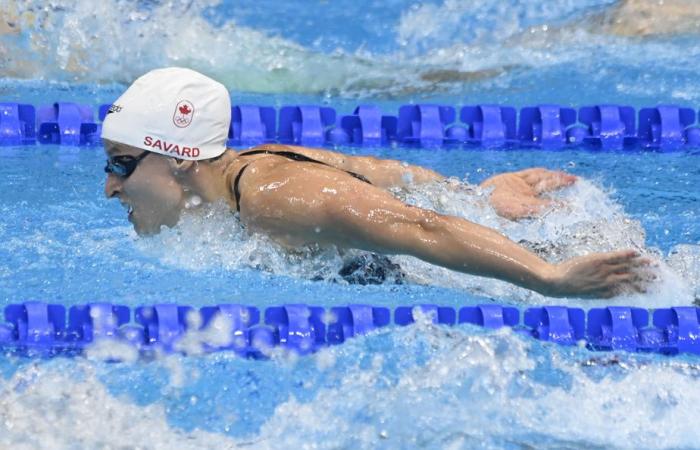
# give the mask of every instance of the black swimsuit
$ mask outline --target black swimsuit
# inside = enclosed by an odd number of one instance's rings
[[[294,161],[316,163],[335,168],[335,167],[324,162],[316,160],[301,154],[289,151],[252,150],[240,154],[239,156],[243,156],[259,154],[263,154],[278,155]],[[241,168],[234,181],[234,193],[236,201],[237,212],[240,212],[240,199],[241,195],[239,189],[239,182],[243,173],[249,164],[249,162]],[[371,185],[371,182],[364,176],[351,171],[343,170],[343,171],[356,178]]]

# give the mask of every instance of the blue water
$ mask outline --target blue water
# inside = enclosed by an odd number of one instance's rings
[[[89,358],[42,360],[0,359],[0,448],[22,443],[30,448],[113,448],[121,445],[151,448],[318,447],[540,448],[618,447],[625,448],[697,448],[698,358],[594,353],[584,349],[551,346],[504,331],[490,332],[468,327],[446,328],[422,324],[402,329],[388,329],[306,358],[280,355],[266,362],[240,360],[226,355],[175,357],[107,364],[99,350]],[[494,301],[517,305],[566,303],[591,307],[614,303],[652,307],[692,303],[700,295],[699,148],[667,153],[451,149],[447,150],[338,148],[343,152],[398,159],[423,165],[460,180],[459,187],[432,185],[394,193],[405,201],[488,225],[539,250],[551,260],[597,251],[636,247],[660,261],[660,280],[650,293],[608,301],[546,298],[502,283],[450,272],[402,255],[392,257],[406,272],[406,284],[352,285],[337,276],[344,257],[335,250],[290,255],[262,236],[248,236],[221,204],[185,217],[178,227],[148,240],[136,237],[118,203],[103,197],[102,149],[33,146],[0,148],[0,305],[35,299],[70,305],[99,300],[134,306],[166,301],[199,306],[232,301],[262,306],[311,300],[324,306],[361,302],[391,306],[430,303],[457,306]],[[593,25],[598,14],[609,14],[614,1],[582,1],[370,2],[274,1],[172,2],[5,2],[0,9],[22,32],[0,32],[0,100],[38,104],[66,100],[97,104],[113,101],[135,76],[161,65],[188,65],[224,81],[235,102],[277,106],[302,102],[334,105],[343,114],[362,102],[371,102],[392,113],[403,103],[427,101],[459,105],[486,102],[521,106],[550,102],[575,106],[614,101],[637,107],[671,103],[697,108],[700,103],[700,39],[691,33],[634,37],[618,36]],[[553,195],[566,206],[548,212],[545,218],[513,223],[497,218],[475,186],[492,174],[534,166],[565,170],[582,177],[574,186]],[[488,71],[465,82],[463,72]]]

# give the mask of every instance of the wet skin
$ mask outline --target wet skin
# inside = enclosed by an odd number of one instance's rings
[[[290,150],[334,166],[330,167],[315,163],[294,161],[270,154],[241,156],[230,150],[217,162],[178,161],[155,153],[146,157],[128,179],[108,174],[105,189],[106,195],[132,207],[129,219],[139,234],[157,233],[162,225],[174,227],[189,198],[196,195],[205,203],[224,199],[233,210],[240,206],[240,218],[249,230],[266,233],[281,244],[291,248],[313,244],[353,248],[386,254],[407,254],[456,271],[496,278],[551,296],[609,297],[628,291],[643,291],[650,275],[646,268],[650,261],[632,250],[587,255],[557,264],[550,264],[496,231],[463,219],[408,205],[395,198],[386,188],[394,186],[443,180],[442,176],[428,169],[370,157],[353,157],[330,151],[278,145],[259,146],[269,150]],[[530,169],[524,171],[498,175],[484,182],[483,186],[491,189],[491,203],[499,214],[511,219],[534,215],[549,204],[539,195],[575,182],[574,176],[544,169]],[[138,156],[143,150],[108,142],[105,146],[108,156],[127,155]],[[240,180],[241,203],[237,206],[233,191],[233,180],[246,163],[247,168]],[[365,183],[342,171],[349,170],[364,176],[373,183]]]

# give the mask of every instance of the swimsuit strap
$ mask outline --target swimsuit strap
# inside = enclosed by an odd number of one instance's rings
[[[369,184],[372,184],[367,178],[360,174],[350,171],[338,168],[329,164],[309,157],[305,155],[289,151],[273,151],[260,149],[258,150],[254,150],[243,152],[238,156],[243,156],[259,154],[266,154],[282,156],[295,161],[316,163],[341,170],[358,179]]]
[[[259,154],[266,154],[282,156],[295,161],[304,162],[310,162],[320,164],[341,170],[358,179],[368,184],[372,184],[367,178],[360,174],[350,171],[341,169],[321,161],[316,160],[301,154],[289,151],[250,150],[239,154],[239,156],[245,156]],[[249,164],[245,164],[238,173],[234,181],[234,194],[236,201],[237,212],[240,212],[240,197],[239,182],[245,170]]]
[[[240,197],[241,197],[239,189],[239,182],[242,175],[245,170],[248,166],[250,164],[245,164],[241,169],[237,175],[234,182],[234,193],[236,201],[236,206],[237,212],[240,212]]]

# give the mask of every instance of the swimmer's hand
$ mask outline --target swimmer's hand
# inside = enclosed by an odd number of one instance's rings
[[[641,293],[646,292],[646,286],[655,276],[646,268],[651,264],[651,260],[642,256],[635,250],[625,250],[608,253],[598,253],[575,258],[553,266],[544,294],[549,296],[560,297],[575,297],[608,298],[625,293]]]
[[[553,201],[540,197],[542,194],[569,186],[575,182],[578,177],[559,171],[553,171],[542,168],[532,168],[517,172],[513,172],[496,175],[481,183],[480,187],[493,189],[488,199],[498,215],[511,220],[517,220],[537,215],[547,208],[553,206]]]

